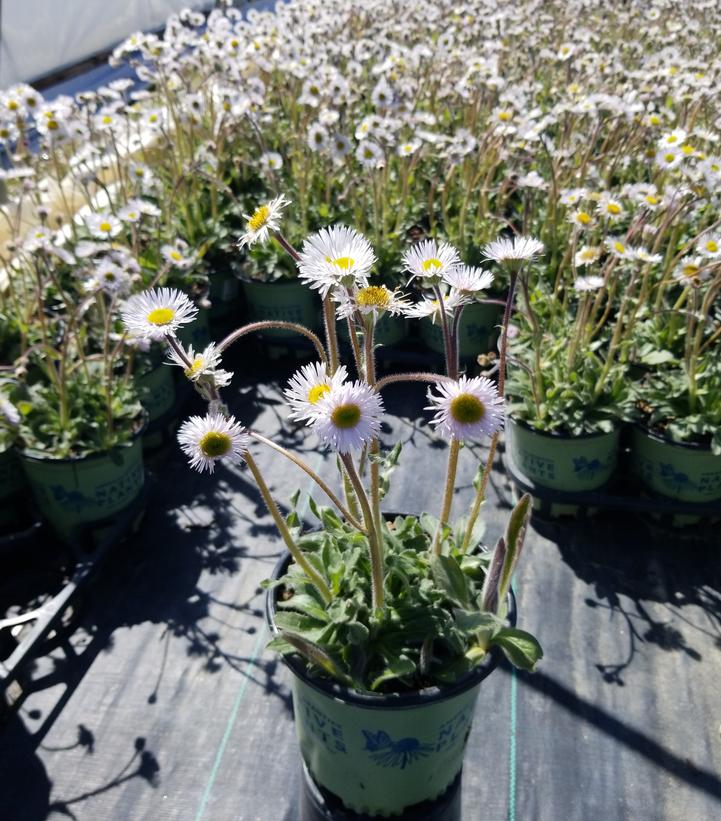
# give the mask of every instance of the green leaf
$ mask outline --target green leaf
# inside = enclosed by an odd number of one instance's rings
[[[462,607],[468,609],[470,605],[470,601],[468,585],[468,579],[462,571],[456,559],[451,556],[438,555],[434,554],[431,559],[431,572],[436,585],[453,601]]]
[[[492,639],[491,643],[500,647],[510,662],[516,667],[530,672],[534,671],[537,663],[543,656],[543,651],[538,641],[531,634],[519,629],[504,627]]]
[[[279,608],[288,609],[303,613],[323,623],[327,623],[329,619],[327,611],[313,596],[301,593],[297,593],[287,600],[279,602]]]
[[[354,683],[350,676],[346,674],[334,659],[323,650],[311,641],[307,640],[303,637],[290,632],[281,631],[280,636],[283,640],[289,644],[311,663],[326,671],[330,676],[347,685],[353,687]]]
[[[376,690],[385,682],[395,679],[414,675],[416,671],[416,665],[408,656],[401,655],[389,662],[386,670],[371,683],[371,690]]]
[[[321,641],[329,626],[320,623],[308,616],[295,612],[283,612],[277,612],[274,617],[275,624],[280,631],[285,632],[290,632],[301,636],[309,641],[316,642]]]

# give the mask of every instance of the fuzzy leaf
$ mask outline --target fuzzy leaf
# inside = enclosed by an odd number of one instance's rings
[[[303,637],[290,632],[280,631],[280,637],[289,644],[311,663],[314,664],[324,670],[331,676],[337,680],[349,686],[354,686],[354,682],[327,653],[311,641],[307,640]]]
[[[431,562],[431,570],[435,583],[450,599],[464,608],[469,608],[470,602],[468,583],[468,579],[462,571],[456,559],[450,556],[438,555],[433,555]]]
[[[371,690],[377,690],[380,685],[387,681],[395,679],[414,675],[416,671],[416,664],[408,657],[402,655],[389,662],[386,670],[373,681],[371,685]]]
[[[492,639],[492,644],[500,646],[509,661],[516,667],[530,672],[534,671],[537,663],[543,656],[542,648],[534,636],[522,630],[503,627]]]

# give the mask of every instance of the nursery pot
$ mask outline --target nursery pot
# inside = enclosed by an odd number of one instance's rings
[[[499,305],[476,302],[468,305],[464,308],[459,325],[458,339],[459,355],[460,359],[473,359],[494,349],[498,339],[503,308]],[[421,337],[431,350],[438,353],[444,353],[444,342],[442,329],[440,322],[435,323],[429,318],[423,318],[420,324]]]
[[[721,499],[721,455],[714,455],[708,446],[692,443],[677,443],[637,425],[632,431],[631,450],[631,465],[633,471],[650,491],[669,498],[692,503],[709,503]]]
[[[210,309],[206,308],[200,308],[194,321],[193,322],[178,329],[177,333],[177,337],[186,348],[191,345],[195,352],[201,351],[208,345],[211,340],[210,325]]]
[[[210,276],[210,286],[209,295],[211,302],[210,316],[212,320],[220,320],[228,318],[236,309],[238,304],[240,291],[240,284],[238,279],[232,271],[226,269],[219,271],[214,271]]]
[[[439,800],[461,772],[465,747],[482,681],[496,669],[501,657],[501,650],[493,647],[481,665],[452,685],[427,688],[416,692],[375,694],[358,692],[331,680],[311,677],[303,660],[298,656],[283,657],[292,674],[292,689],[296,729],[303,761],[315,783],[328,791],[350,810],[372,816],[415,818],[414,807],[428,801]],[[276,633],[275,617],[279,588],[270,588],[266,600],[266,615],[271,632]],[[275,567],[272,579],[284,576],[292,557],[286,553]],[[515,601],[509,593],[509,622],[515,624]]]
[[[567,492],[582,492],[595,490],[606,484],[615,471],[618,455],[620,432],[618,428],[608,433],[598,433],[575,436],[563,433],[551,433],[538,431],[512,417],[507,417],[506,437],[508,452],[514,466],[527,478],[540,487]]]
[[[0,532],[6,531],[17,526],[23,520],[24,507],[21,496],[26,489],[27,483],[21,468],[16,451],[12,446],[4,450],[0,449]]]
[[[141,430],[130,443],[107,451],[83,457],[62,459],[42,458],[20,453],[21,463],[41,515],[65,542],[71,541],[81,533],[94,526],[110,521],[134,502],[144,486],[144,472]]]
[[[135,382],[140,402],[147,413],[148,424],[152,424],[156,420],[168,413],[174,406],[176,398],[176,391],[174,375],[174,369],[166,364],[162,364],[140,376],[136,377]]]
[[[246,299],[250,321],[279,321],[296,323],[314,331],[319,325],[319,305],[314,291],[295,280],[270,282],[268,283],[244,279],[242,284]],[[263,332],[268,339],[286,339],[298,336],[294,331],[283,329],[270,329]]]

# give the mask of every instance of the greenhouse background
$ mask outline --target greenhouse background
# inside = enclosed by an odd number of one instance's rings
[[[715,0],[518,0],[217,0],[4,1],[0,16],[0,821],[363,821],[391,817],[406,821],[708,821],[721,817],[721,537],[721,29]]]

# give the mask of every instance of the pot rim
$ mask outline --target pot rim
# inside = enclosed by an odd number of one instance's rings
[[[309,676],[305,668],[305,664],[298,655],[282,656],[282,660],[297,677],[307,685],[326,696],[360,708],[381,710],[396,709],[406,709],[424,706],[451,698],[473,688],[491,674],[499,664],[502,658],[502,651],[497,647],[492,647],[482,662],[469,672],[451,684],[442,686],[436,685],[412,692],[375,694],[356,691],[331,679],[320,679]],[[275,626],[276,596],[279,588],[275,587],[267,590],[265,611],[267,623],[273,636],[279,632]],[[278,579],[283,575],[293,556],[285,549],[272,571],[271,579]],[[511,626],[516,625],[516,602],[514,592],[509,589],[508,600],[509,607],[507,619]]]
[[[701,451],[707,453],[711,453],[711,449],[710,445],[697,442],[678,442],[667,437],[663,434],[655,431],[649,428],[642,422],[635,422],[632,427],[640,433],[657,442],[671,446],[680,448],[684,448],[693,451]]]
[[[84,456],[74,456],[58,458],[32,455],[17,447],[17,453],[21,460],[37,463],[64,464],[75,464],[81,462],[93,461],[98,459],[107,457],[113,452],[129,448],[136,444],[136,443],[145,432],[149,424],[147,412],[143,412],[141,419],[143,423],[133,432],[131,440],[123,444],[116,445],[109,450],[91,453]]]
[[[507,422],[512,423],[539,437],[569,441],[576,440],[586,440],[607,437],[611,437],[619,434],[623,425],[619,422],[615,422],[613,430],[575,435],[562,431],[542,431],[533,427],[523,420],[519,419],[511,414],[507,414],[506,417]]]

